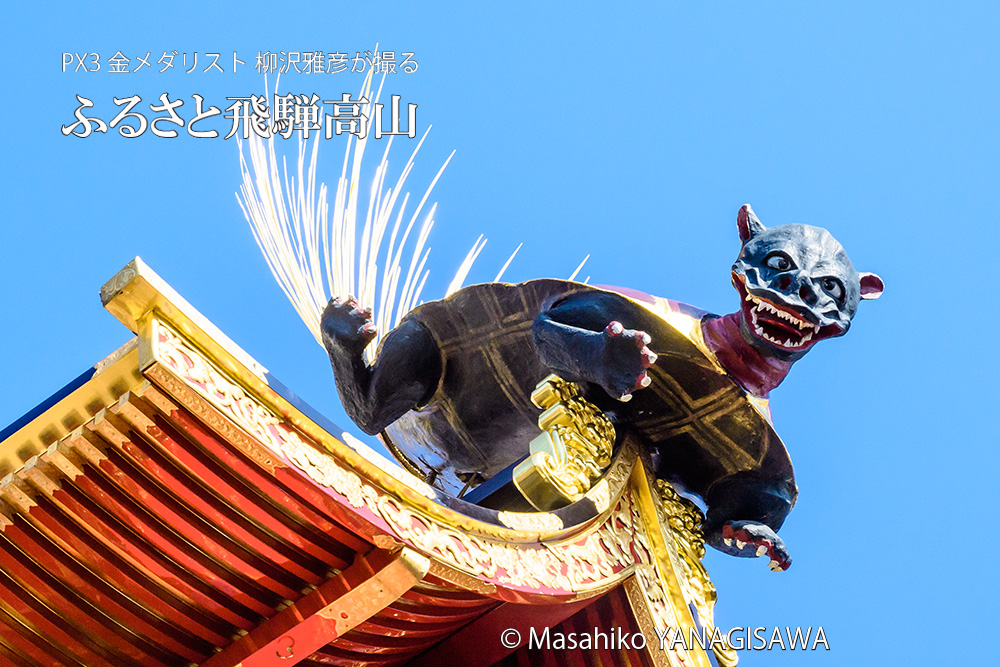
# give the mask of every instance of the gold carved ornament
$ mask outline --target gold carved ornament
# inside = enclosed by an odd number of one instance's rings
[[[684,599],[692,604],[701,626],[709,638],[715,635],[714,607],[717,597],[716,590],[702,562],[705,552],[705,541],[702,526],[705,517],[701,510],[691,501],[679,495],[667,480],[656,479],[651,490],[655,491],[657,518],[663,533],[673,544],[668,548],[669,559],[683,590]],[[713,641],[710,646],[720,667],[734,667],[739,660],[736,651],[723,643]]]
[[[575,384],[566,381],[555,375],[549,375],[537,385],[531,396],[532,403],[543,410],[538,422],[542,433],[530,442],[530,457],[514,468],[513,479],[515,486],[534,507],[542,511],[557,509],[583,498],[610,464],[615,438],[615,428],[603,413],[582,397]]]
[[[658,629],[689,627],[687,601],[693,603],[702,626],[712,630],[716,592],[701,561],[705,551],[701,511],[691,502],[679,495],[666,480],[655,480],[652,499],[656,511],[644,520],[639,504],[629,503],[628,522],[633,529],[630,545],[636,559],[633,576],[626,581],[626,590],[640,626],[648,637]],[[514,484],[538,510],[551,510],[581,499],[591,490],[610,464],[616,434],[611,423],[598,409],[583,398],[575,385],[551,374],[538,384],[531,397],[533,403],[543,410],[538,422],[542,433],[530,443],[531,456],[514,469]],[[706,656],[693,654],[681,647],[675,647],[662,654],[654,650],[650,654],[655,664],[684,665],[709,663]],[[716,658],[723,667],[733,667],[737,661],[731,648],[712,645]],[[664,545],[666,562],[659,563],[647,529],[659,532]],[[662,566],[670,570],[681,589],[673,592]],[[633,483],[644,485],[653,480],[637,470]],[[611,520],[619,519],[624,508],[620,504]]]

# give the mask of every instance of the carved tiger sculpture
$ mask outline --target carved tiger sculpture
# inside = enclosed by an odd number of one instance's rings
[[[772,570],[787,570],[792,560],[777,533],[796,500],[797,490],[787,450],[771,426],[767,398],[795,362],[820,341],[847,333],[860,300],[878,298],[884,286],[877,274],[857,272],[843,248],[825,229],[799,224],[765,228],[747,204],[736,216],[741,247],[731,278],[740,296],[740,309],[720,317],[680,303],[630,290],[546,279],[517,284],[490,283],[466,287],[446,299],[418,305],[382,341],[372,364],[362,354],[376,333],[371,314],[349,298],[331,300],[322,316],[321,329],[341,400],[350,417],[368,434],[381,433],[407,464],[440,488],[456,493],[473,482],[489,478],[528,455],[527,443],[538,434],[538,410],[528,399],[537,382],[551,373],[578,384],[585,397],[611,418],[620,437],[635,436],[649,451],[658,476],[707,507],[704,529],[707,543],[733,556],[770,556]]]

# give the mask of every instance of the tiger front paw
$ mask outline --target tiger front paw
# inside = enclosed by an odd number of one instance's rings
[[[377,331],[371,308],[361,308],[356,299],[351,296],[334,298],[329,301],[321,317],[321,330],[325,343],[328,349],[332,343],[355,352],[361,352],[375,338]]]

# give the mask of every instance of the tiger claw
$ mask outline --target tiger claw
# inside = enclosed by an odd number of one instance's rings
[[[764,524],[748,521],[731,521],[723,525],[721,533],[722,550],[732,555],[743,557],[753,557],[768,556],[770,561],[769,566],[772,571],[783,571],[788,569],[792,562],[783,541],[775,534],[773,530]]]
[[[613,320],[607,324],[602,333],[601,365],[595,380],[607,391],[608,395],[622,402],[630,401],[632,393],[650,386],[652,380],[645,371],[655,360],[655,355],[644,345],[652,340],[645,332],[628,329],[621,322]]]
[[[353,296],[348,295],[331,298],[321,317],[321,329],[324,339],[324,343],[327,347],[331,345],[344,347],[355,352],[363,349],[377,336],[377,328],[373,321],[373,310],[369,307],[361,307]]]

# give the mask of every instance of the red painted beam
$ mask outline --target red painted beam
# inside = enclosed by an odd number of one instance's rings
[[[391,604],[425,576],[430,564],[427,558],[406,548],[393,553],[377,550],[358,557],[354,564],[255,629],[220,653],[202,663],[201,667],[287,667],[307,658],[321,648]]]

